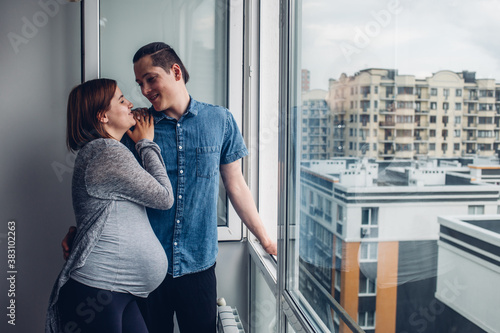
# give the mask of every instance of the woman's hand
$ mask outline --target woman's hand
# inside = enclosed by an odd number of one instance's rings
[[[126,134],[136,143],[142,139],[148,139],[152,141],[154,138],[154,121],[153,116],[146,111],[142,111],[135,112],[136,124],[133,131],[129,129]]]

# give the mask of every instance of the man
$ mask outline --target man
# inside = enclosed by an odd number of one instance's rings
[[[189,78],[189,74],[173,49],[163,43],[152,43],[139,48],[133,59],[135,76],[143,94],[152,104],[150,110],[155,120],[155,142],[159,145],[175,195],[175,204],[169,211],[147,210],[152,227],[163,246],[169,260],[168,274],[163,283],[149,297],[145,306],[141,306],[150,332],[173,332],[173,315],[175,311],[181,332],[216,332],[216,296],[215,262],[217,254],[217,207],[219,171],[228,195],[237,213],[248,228],[260,241],[267,253],[277,255],[277,245],[268,235],[258,213],[250,191],[242,175],[240,159],[248,154],[240,132],[232,115],[227,109],[199,102],[191,98],[185,85]],[[127,136],[123,142],[134,152],[133,144]],[[63,248],[67,249],[67,244],[63,240]]]

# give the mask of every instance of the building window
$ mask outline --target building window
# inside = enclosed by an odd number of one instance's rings
[[[378,207],[373,207],[371,208],[362,208],[362,214],[361,225],[360,238],[374,238],[378,237]]]
[[[461,116],[455,116],[454,121],[455,124],[457,125],[461,124]]]
[[[358,323],[361,327],[362,328],[366,330],[369,329],[374,329],[375,327],[375,313],[374,311],[371,311],[367,312],[359,312],[358,315]]]
[[[436,102],[432,102],[430,103],[430,107],[432,110],[436,110],[437,108],[437,103]]]
[[[362,272],[360,272],[359,291],[359,295],[362,296],[372,295],[376,295],[376,280],[371,279],[366,277]]]
[[[471,205],[469,206],[468,207],[468,214],[471,215],[483,215],[484,213],[484,205]]]
[[[435,151],[435,143],[429,143],[429,150],[431,151]]]
[[[460,143],[455,143],[454,146],[454,151],[459,151],[460,149]]]
[[[455,110],[460,111],[462,110],[462,103],[455,103]]]
[[[457,97],[461,97],[462,95],[462,89],[456,89],[455,92],[455,96]]]
[[[342,257],[342,242],[341,238],[337,237],[336,236],[335,245],[335,254],[340,260]]]
[[[342,235],[343,231],[343,226],[345,217],[344,216],[344,207],[340,205],[337,205],[337,217],[336,228],[336,232],[340,235]]]
[[[365,262],[376,261],[378,257],[378,243],[374,242],[362,242],[360,245],[360,249],[359,254],[360,262]]]
[[[431,137],[435,137],[436,135],[436,130],[433,129],[429,131],[430,138]]]
[[[461,136],[461,130],[454,130],[454,137],[458,137],[457,138]]]
[[[449,89],[445,88],[444,90],[443,88],[443,95],[444,97],[448,97],[449,95]]]
[[[339,291],[340,293],[341,289],[341,275],[340,271],[336,270],[335,271],[335,282],[334,280],[335,289]]]
[[[436,123],[436,116],[430,116],[430,123]]]
[[[431,88],[431,96],[437,96],[437,88]]]

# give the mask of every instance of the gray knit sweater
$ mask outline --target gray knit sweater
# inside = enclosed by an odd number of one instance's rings
[[[142,168],[130,150],[121,143],[113,139],[96,139],[87,144],[80,150],[76,159],[72,185],[73,205],[77,226],[77,232],[72,247],[71,253],[56,281],[50,297],[46,321],[46,331],[51,333],[62,332],[59,321],[59,316],[56,304],[60,289],[68,280],[73,272],[85,265],[86,260],[98,242],[116,201],[130,201],[137,204],[157,209],[169,209],[173,204],[172,189],[158,145],[147,139],[140,140],[136,145],[136,149],[142,161]]]

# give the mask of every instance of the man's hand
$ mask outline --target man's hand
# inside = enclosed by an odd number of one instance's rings
[[[272,255],[277,256],[277,242],[275,241],[270,240],[267,244],[265,244],[261,242],[261,244],[264,249],[268,254]]]
[[[72,226],[71,226],[68,231],[61,244],[62,246],[63,252],[63,256],[64,260],[67,260],[70,254],[75,236],[76,234],[76,227]]]

